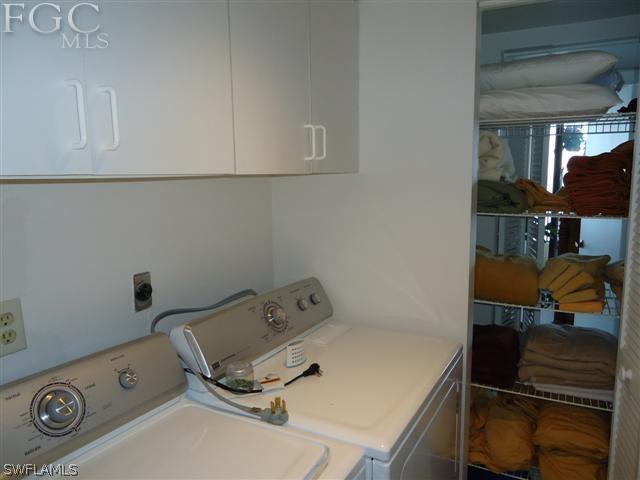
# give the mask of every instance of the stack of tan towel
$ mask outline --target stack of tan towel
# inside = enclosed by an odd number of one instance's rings
[[[469,443],[469,463],[484,466],[495,473],[529,470],[537,460],[544,480],[605,480],[609,449],[610,419],[607,413],[558,403],[541,401],[518,396],[489,394],[484,390],[472,389],[471,396]]]
[[[557,403],[543,403],[540,407],[537,426],[532,438],[533,442],[539,449],[539,464],[543,480],[605,480],[607,475],[607,463],[609,452],[610,418],[605,412],[574,407]]]
[[[595,313],[602,312],[604,305],[604,282],[605,268],[611,258],[607,255],[599,256],[589,256],[572,253],[567,253],[549,259],[539,277],[538,288],[550,291],[554,300],[560,303],[559,309],[574,312]]]
[[[531,328],[528,332],[519,367],[519,377],[521,381],[532,384],[539,390],[552,392],[572,390],[578,395],[594,398],[611,399],[615,378],[617,347],[617,339],[608,333],[597,329],[576,327],[567,325],[544,324]]]

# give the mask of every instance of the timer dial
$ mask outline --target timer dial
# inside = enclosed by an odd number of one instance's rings
[[[138,381],[138,376],[136,371],[130,368],[125,368],[119,372],[119,383],[123,388],[128,390],[133,388],[137,385]]]
[[[272,301],[266,302],[263,307],[263,318],[271,329],[276,332],[282,332],[288,327],[288,318],[286,312],[278,303]]]
[[[77,428],[83,419],[85,410],[85,404],[83,396],[78,389],[69,384],[60,383],[46,386],[38,392],[32,401],[31,414],[34,425],[43,433],[50,436],[63,436],[69,434]]]

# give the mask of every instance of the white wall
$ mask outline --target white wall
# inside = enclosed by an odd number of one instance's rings
[[[465,342],[467,334],[468,289],[471,224],[476,22],[475,6],[468,2],[363,2],[360,11],[360,174],[354,175],[276,178],[273,185],[275,283],[281,284],[312,274],[319,276],[329,291],[337,315],[369,324],[438,335]]]
[[[168,181],[0,185],[0,299],[21,297],[28,345],[28,349],[0,359],[0,384],[146,334],[154,314],[170,307],[207,305],[246,286],[262,291],[272,287],[273,277],[271,219],[271,184],[269,179],[240,179],[221,178]],[[153,309],[136,314],[133,310],[132,274],[150,270],[155,291]],[[167,320],[160,329],[173,323]]]
[[[317,275],[326,287],[334,307],[335,317],[370,325],[450,338],[465,345],[469,344],[471,246],[476,224],[472,217],[474,137],[476,10],[472,2],[449,1],[445,2],[363,1],[360,5],[360,173],[356,175],[273,179],[273,214],[275,282],[280,285],[310,275]],[[466,459],[466,443],[462,437],[460,456]],[[467,432],[464,413],[462,432]]]

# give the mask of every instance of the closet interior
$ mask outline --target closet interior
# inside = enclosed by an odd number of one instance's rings
[[[640,410],[621,364],[621,337],[640,351],[638,288],[640,272],[634,252],[640,253],[638,210],[638,154],[634,157],[640,53],[640,2],[552,2],[483,11],[480,57],[480,79],[476,254],[468,459],[470,479],[527,478],[548,480],[578,478],[582,479],[635,478],[635,473],[625,472],[625,457],[638,441],[624,440],[640,427]]]

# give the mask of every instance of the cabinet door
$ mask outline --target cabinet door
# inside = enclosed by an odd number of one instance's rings
[[[316,132],[316,151],[318,160],[313,160],[313,171],[325,173],[357,172],[358,165],[358,7],[354,0],[310,0],[310,55],[312,106],[312,124],[317,125]]]
[[[91,159],[86,139],[85,116],[85,83],[82,50],[62,49],[62,33],[70,34],[65,26],[61,32],[46,34],[36,33],[28,24],[29,13],[36,3],[28,2],[24,9],[14,6],[10,7],[12,16],[23,15],[24,22],[11,21],[11,32],[0,32],[0,95],[1,100],[0,117],[0,176],[31,176],[86,175],[91,173]],[[35,9],[34,20],[41,30],[50,30],[53,26],[51,17],[60,15],[48,5]],[[66,13],[69,2],[57,2]],[[5,12],[3,7],[2,25],[4,30]]]
[[[110,35],[108,48],[87,50],[86,55],[86,68],[89,87],[89,105],[91,125],[91,141],[96,173],[104,175],[159,175],[228,174],[234,171],[229,39],[227,1],[204,1],[144,2],[117,1],[104,3],[101,17],[102,31]]]
[[[310,130],[304,127],[310,120],[309,57],[309,8],[307,0],[266,0],[262,1],[230,0],[230,18],[236,153],[236,172],[240,174],[297,174],[310,172],[310,162],[304,160],[310,153]]]

